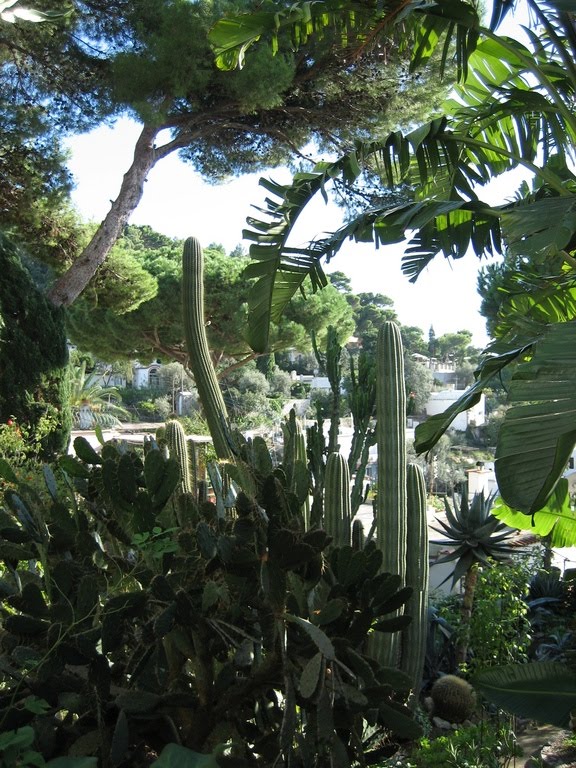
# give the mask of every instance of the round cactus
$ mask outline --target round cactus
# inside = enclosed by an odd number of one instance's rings
[[[476,694],[472,685],[462,678],[455,675],[445,675],[437,680],[433,685],[430,693],[433,703],[433,714],[453,723],[459,723],[469,718],[476,708]]]

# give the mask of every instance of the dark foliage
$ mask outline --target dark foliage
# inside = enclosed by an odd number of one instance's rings
[[[369,631],[397,631],[397,619],[385,618],[408,599],[410,589],[401,588],[399,577],[379,572],[382,555],[373,545],[356,552],[350,547],[327,549],[331,540],[323,530],[304,530],[298,498],[288,490],[282,467],[272,470],[264,443],[241,445],[235,471],[251,491],[238,493],[233,514],[219,516],[215,504],[173,494],[179,479],[178,465],[150,441],[141,455],[123,444],[105,443],[97,454],[83,438],[76,438],[76,457],[61,457],[57,471],[45,470],[47,493],[41,495],[4,465],[0,468],[7,484],[0,516],[0,545],[2,606],[0,731],[33,726],[37,748],[46,758],[79,753],[98,756],[100,766],[144,766],[165,748],[216,755],[221,766],[329,766],[338,755],[338,765],[368,764],[395,750],[395,739],[419,734],[404,702],[411,682],[399,670],[382,668],[366,651]]]
[[[0,364],[0,423],[12,418],[30,434],[46,432],[42,446],[45,457],[67,448],[70,435],[71,421],[68,399],[68,354],[63,311],[52,306],[34,284],[29,272],[25,269],[14,246],[0,232]],[[51,423],[46,431],[47,422]]]

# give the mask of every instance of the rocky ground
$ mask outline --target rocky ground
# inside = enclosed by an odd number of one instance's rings
[[[569,732],[550,726],[528,725],[518,736],[518,741],[527,760],[514,768],[576,768],[576,746],[565,744],[566,739],[573,735]]]

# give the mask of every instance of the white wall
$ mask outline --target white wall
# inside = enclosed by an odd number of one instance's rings
[[[432,392],[427,403],[425,408],[427,416],[432,416],[443,412],[463,395],[466,390],[460,390],[453,389],[436,392]],[[451,427],[459,431],[465,431],[469,425],[474,425],[479,426],[485,424],[485,396],[482,394],[478,403],[473,408],[458,415],[452,423]]]

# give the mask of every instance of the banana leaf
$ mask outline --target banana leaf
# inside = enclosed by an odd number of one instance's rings
[[[502,522],[512,528],[528,531],[542,537],[549,537],[550,546],[559,548],[576,546],[576,511],[571,508],[568,481],[563,477],[558,483],[543,508],[530,517],[509,507],[501,498],[497,498],[491,513]]]
[[[541,339],[534,345],[532,358],[519,366],[512,379],[509,394],[510,409],[507,413],[499,434],[495,463],[496,481],[502,497],[507,505],[526,514],[531,515],[544,507],[557,482],[561,477],[576,442],[576,391],[573,386],[576,379],[576,322],[550,324]]]
[[[473,677],[471,681],[475,688],[490,701],[505,711],[546,724],[551,724],[561,728],[569,728],[571,711],[576,710],[576,675],[564,664],[553,662],[535,662],[493,667],[482,671]]]

